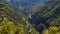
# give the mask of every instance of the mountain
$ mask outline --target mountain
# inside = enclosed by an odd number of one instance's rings
[[[33,9],[37,6],[40,5],[46,1],[47,0],[10,0],[10,2],[9,2],[13,7],[16,11],[17,12],[24,16],[25,17],[30,14],[31,14]]]
[[[38,34],[40,33],[36,31],[30,23],[26,20],[25,20],[24,16],[23,18],[20,14],[17,14],[19,13],[15,11],[12,6],[7,3],[6,3],[1,0],[0,1],[0,34]]]
[[[44,29],[45,29],[49,30],[47,29],[51,26],[60,26],[60,20],[59,22],[60,18],[60,1],[58,0],[50,0],[48,1],[43,4],[39,6],[33,11],[35,11],[32,15],[31,13],[31,18],[28,19],[28,20],[33,26],[37,31],[41,33]]]

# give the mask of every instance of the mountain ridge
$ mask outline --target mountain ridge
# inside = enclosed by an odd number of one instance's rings
[[[9,4],[3,3],[0,1],[1,2],[0,5],[1,9],[0,7],[0,13],[3,18],[5,17],[9,19],[7,20],[13,21],[15,25],[15,26],[19,24],[19,23],[22,24],[24,29],[25,29],[25,33],[23,34],[34,34],[35,31],[35,34],[40,34],[29,24],[30,23],[26,20],[24,21],[22,16],[16,12],[14,10]],[[28,22],[29,25],[26,25]],[[29,27],[27,28],[26,26],[27,26]],[[24,17],[24,19],[25,19],[25,18]],[[27,23],[26,22],[27,21]]]
[[[35,13],[31,15],[31,18],[28,19],[30,23],[33,25],[37,31],[39,31],[41,33],[42,30],[44,30],[46,28],[47,30],[50,26],[59,26],[60,24],[59,23],[60,22],[59,20],[59,16],[60,16],[60,10],[59,9],[60,9],[60,1],[59,0],[51,0],[44,3],[44,4],[42,4],[42,7],[41,6],[39,6],[35,9],[36,11]],[[43,25],[40,24],[43,24]],[[43,25],[45,25],[43,26]],[[39,25],[40,25],[40,26]],[[39,27],[38,27],[39,26]],[[45,27],[44,27],[45,26]]]

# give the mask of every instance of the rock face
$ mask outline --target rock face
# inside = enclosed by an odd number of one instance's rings
[[[39,34],[26,19],[26,21],[25,18],[18,14],[17,12],[15,12],[15,10],[12,8],[12,6],[10,6],[9,4],[5,3],[0,0],[0,21],[2,23],[3,20],[5,22],[5,21],[9,23],[7,25],[12,23],[9,22],[8,21],[11,21],[14,22],[15,27],[17,24],[22,24],[25,31],[24,34]],[[12,32],[11,34],[13,34]],[[4,20],[5,19],[5,20]],[[6,20],[7,20],[7,21]],[[0,27],[1,27],[1,26]],[[26,26],[27,26],[27,27]],[[7,29],[6,30],[7,30]],[[7,33],[8,33],[8,32]],[[10,34],[10,33],[9,33]]]
[[[28,19],[31,24],[36,24],[34,25],[33,25],[37,31],[41,32],[42,30],[46,28],[47,30],[48,28],[48,27],[52,25],[53,26],[60,26],[60,22],[59,24],[60,20],[59,22],[60,18],[60,0],[52,0],[45,2],[43,5],[39,6],[34,10],[36,12],[30,16],[32,17]],[[43,25],[42,26],[42,24],[43,24]]]

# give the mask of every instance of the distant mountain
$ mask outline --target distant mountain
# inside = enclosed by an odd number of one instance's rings
[[[1,23],[5,23],[5,24],[2,24],[2,27],[4,25],[5,28],[3,28],[2,30],[5,30],[3,32],[0,31],[0,34],[4,32],[4,34],[7,34],[8,33],[10,34],[9,32],[11,31],[9,31],[8,32],[6,30],[11,30],[11,29],[9,29],[9,27],[15,26],[15,29],[17,25],[19,26],[18,28],[18,31],[16,29],[15,34],[19,34],[20,32],[19,32],[19,29],[23,28],[24,29],[24,34],[40,34],[32,26],[27,20],[25,20],[26,19],[16,12],[13,8],[13,7],[8,4],[4,2],[3,2],[0,0],[0,25]],[[10,23],[11,20],[13,22],[12,24]],[[12,33],[13,31],[12,31],[11,34],[14,34]],[[4,19],[6,19],[4,22]],[[5,23],[5,22],[8,22],[8,23]],[[1,29],[1,26],[0,26],[0,29]],[[8,19],[8,21],[6,21]],[[3,20],[3,22],[1,22]],[[18,24],[20,24],[20,26]],[[21,32],[23,32],[23,30]],[[8,28],[8,29],[5,29]],[[14,23],[14,25],[13,24]],[[21,27],[19,28],[19,27]],[[6,18],[7,18],[7,19]],[[6,25],[7,24],[7,25]],[[12,26],[11,25],[12,25]],[[6,27],[5,26],[6,26]],[[18,32],[19,32],[19,33]],[[22,33],[21,34],[22,34]]]
[[[38,6],[34,11],[36,12],[31,15],[31,18],[28,19],[30,23],[34,26],[35,29],[41,33],[44,29],[48,29],[49,26],[60,26],[60,20],[59,22],[60,18],[60,0],[51,0],[44,3],[45,4]]]
[[[22,14],[20,15],[26,16],[32,13],[32,10],[37,6],[45,2],[47,0],[10,0],[10,2],[15,10],[20,13]]]

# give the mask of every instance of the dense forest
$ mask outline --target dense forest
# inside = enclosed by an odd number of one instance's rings
[[[29,11],[32,13],[30,14],[27,12],[29,15],[25,16],[25,17],[16,11],[15,9],[16,9],[19,7],[15,8],[15,5],[14,7],[9,3],[3,0],[0,0],[0,34],[60,34],[60,0],[48,0],[44,2],[44,3],[40,5],[35,7],[35,8],[31,10],[27,10],[28,9],[30,8],[26,8],[26,10]],[[20,8],[19,10],[21,10]],[[33,5],[33,4],[32,3],[32,5]],[[24,11],[23,10],[23,12],[24,12]]]
[[[25,18],[20,15],[16,12],[15,11],[9,4],[5,3],[4,4],[1,0],[0,3],[0,34],[40,34],[31,26],[30,22],[29,24],[27,20],[25,20]]]
[[[28,19],[29,21],[34,27],[38,32],[42,33],[43,32],[43,30],[47,30],[50,31],[51,28],[54,29],[54,31],[51,30],[51,32],[50,32],[51,34],[57,34],[55,32],[56,29],[60,29],[60,1],[59,0],[50,0],[50,1],[48,1],[43,4],[37,7],[37,8],[35,8],[35,10],[33,10],[34,12],[31,14],[31,18]],[[57,30],[56,32],[60,32],[60,30]],[[54,32],[54,33],[53,33]]]

